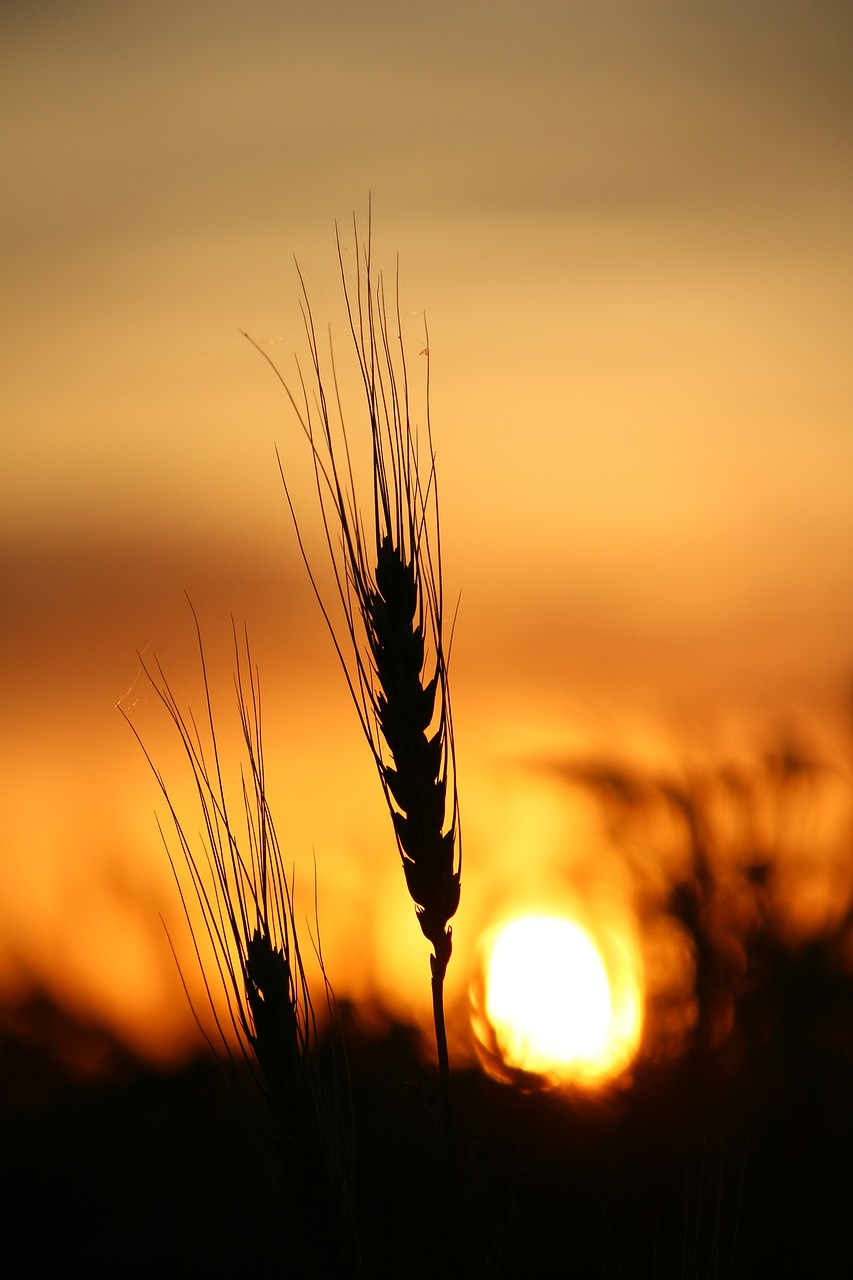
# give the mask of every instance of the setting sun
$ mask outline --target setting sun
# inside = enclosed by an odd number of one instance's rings
[[[488,1025],[501,1059],[509,1068],[540,1075],[554,1083],[572,1081],[590,1084],[619,1074],[636,1050],[641,1022],[641,1005],[638,982],[626,972],[609,974],[602,952],[590,933],[576,921],[557,915],[528,915],[514,919],[500,927],[487,942],[484,979],[483,1018]]]

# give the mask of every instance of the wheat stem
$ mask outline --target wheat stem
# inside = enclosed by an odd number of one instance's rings
[[[422,932],[432,945],[432,1000],[449,1165],[455,1164],[450,1082],[443,1000],[444,979],[452,948],[451,920],[460,904],[461,844],[448,672],[449,645],[445,637],[438,493],[429,412],[429,350],[426,344],[424,452],[410,411],[409,381],[399,301],[399,268],[393,308],[389,316],[383,277],[373,273],[370,230],[362,246],[354,220],[356,283],[348,285],[339,235],[338,256],[350,333],[362,384],[372,467],[371,501],[359,502],[333,352],[327,364],[321,358],[313,315],[302,276],[302,305],[312,373],[308,382],[299,368],[299,396],[293,393],[265,350],[255,344],[285,389],[310,446],[316,489],[343,627],[336,623],[315,577],[281,461],[279,467],[300,550],[339,659],[383,788],[407,885]],[[363,511],[372,517],[365,528]]]
[[[355,1274],[359,1258],[352,1203],[352,1178],[341,1092],[336,1078],[329,1085],[319,1067],[317,1023],[299,942],[292,893],[267,797],[259,680],[246,637],[243,654],[234,628],[236,696],[248,767],[240,771],[241,821],[232,816],[223,767],[199,622],[194,612],[205,699],[205,734],[201,733],[191,713],[183,714],[160,664],[152,671],[140,657],[143,669],[175,727],[189,763],[202,823],[201,857],[170,797],[168,786],[134,728],[167,805],[189,882],[188,886],[162,832],[216,1026],[228,1053],[232,1052],[218,1013],[212,985],[218,977],[243,1057],[269,1103],[291,1203],[296,1210],[312,1257],[331,1276]],[[318,942],[316,946],[330,1017],[330,1036],[336,1037],[334,1002]],[[202,959],[205,934],[214,960]],[[193,897],[201,915],[201,927],[194,920]]]

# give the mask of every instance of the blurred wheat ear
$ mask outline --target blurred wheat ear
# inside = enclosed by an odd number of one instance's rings
[[[434,1020],[451,1180],[455,1169],[449,1068],[444,1015],[444,980],[453,945],[450,924],[460,901],[461,848],[454,745],[448,677],[449,642],[445,629],[438,494],[429,412],[429,344],[424,325],[424,416],[420,433],[410,413],[409,379],[399,304],[399,268],[390,316],[383,277],[372,272],[370,228],[362,245],[354,219],[356,277],[354,287],[347,280],[340,234],[337,238],[338,258],[349,327],[363,390],[364,446],[371,448],[372,490],[360,500],[354,480],[354,429],[345,423],[331,343],[327,362],[322,360],[309,299],[301,273],[303,315],[310,354],[310,374],[299,371],[300,395],[296,397],[264,349],[252,342],[272,367],[288,395],[310,447],[318,499],[342,620],[337,626],[314,575],[280,457],[282,478],[303,559],[343,668],[364,735],[371,749],[390,814],[406,881],[422,931],[432,945],[431,974]]]
[[[318,928],[316,945],[330,1025],[331,1067],[321,1068],[316,1018],[299,944],[292,894],[266,792],[259,675],[252,663],[246,634],[241,645],[234,627],[235,687],[246,760],[230,787],[224,773],[200,628],[194,611],[206,710],[201,729],[191,712],[183,714],[160,664],[142,667],[180,737],[194,784],[201,824],[199,854],[171,798],[168,786],[132,723],[132,729],[154,773],[168,808],[180,856],[174,859],[167,834],[160,828],[187,918],[214,1021],[230,1056],[232,1038],[220,1019],[213,987],[224,989],[228,1018],[244,1059],[267,1100],[292,1208],[305,1236],[303,1243],[317,1275],[342,1276],[358,1272],[359,1252],[354,1222],[348,1084],[333,994],[323,965]],[[228,795],[239,782],[238,817],[234,817]]]

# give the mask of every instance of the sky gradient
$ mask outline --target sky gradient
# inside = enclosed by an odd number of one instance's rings
[[[361,955],[346,981],[375,992],[385,970],[425,972],[426,957],[405,896],[382,803],[298,560],[274,458],[277,444],[313,533],[301,437],[279,384],[239,331],[248,330],[292,380],[303,343],[295,254],[318,322],[345,346],[334,236],[339,222],[347,254],[372,193],[374,257],[391,278],[399,251],[401,305],[416,385],[427,312],[448,593],[461,598],[453,671],[466,847],[457,996],[479,931],[510,900],[619,895],[624,875],[615,861],[601,886],[584,879],[596,836],[558,788],[530,776],[532,764],[583,751],[665,756],[738,748],[792,720],[836,742],[853,665],[853,16],[847,4],[670,3],[238,4],[6,5],[3,17],[3,413],[0,532],[4,584],[3,814],[12,837],[0,859],[0,980],[13,990],[42,979],[149,1044],[153,1027],[185,1026],[186,1012],[157,916],[171,889],[154,822],[154,785],[115,704],[141,719],[164,763],[172,750],[143,689],[137,650],[162,654],[188,702],[198,692],[185,590],[197,605],[229,698],[228,614],[247,621],[264,678],[283,795],[283,833],[307,882],[314,850],[330,921],[329,956]],[[415,989],[404,976],[388,999],[400,1009]],[[105,978],[105,947],[124,955]]]

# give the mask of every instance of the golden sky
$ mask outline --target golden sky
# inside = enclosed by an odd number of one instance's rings
[[[570,751],[724,743],[732,721],[757,730],[795,713],[823,725],[840,704],[853,663],[853,17],[847,3],[365,3],[165,3],[4,6],[0,77],[4,89],[1,535],[4,585],[2,754],[8,841],[0,858],[0,966],[12,988],[61,970],[69,999],[133,1026],[184,1014],[156,916],[169,885],[152,818],[152,783],[115,705],[147,713],[136,650],[171,654],[191,696],[192,636],[183,590],[197,602],[228,681],[228,611],[249,622],[269,688],[287,792],[287,829],[306,866],[313,848],[332,897],[361,892],[352,852],[378,868],[381,903],[358,947],[378,953],[404,929],[417,964],[424,965],[377,792],[295,554],[272,446],[296,469],[302,442],[279,385],[239,331],[251,332],[290,377],[303,346],[295,254],[319,322],[343,338],[333,230],[373,205],[374,255],[391,275],[399,250],[402,303],[415,372],[428,313],[433,423],[442,491],[447,590],[462,599],[453,657],[470,883],[498,898],[518,881],[518,835],[539,894],[574,833],[561,800],[529,786],[514,761]],[[103,980],[103,947],[122,936],[126,982],[140,993],[137,1011]],[[370,986],[382,965],[374,954],[352,980]],[[317,782],[333,738],[341,766]]]

